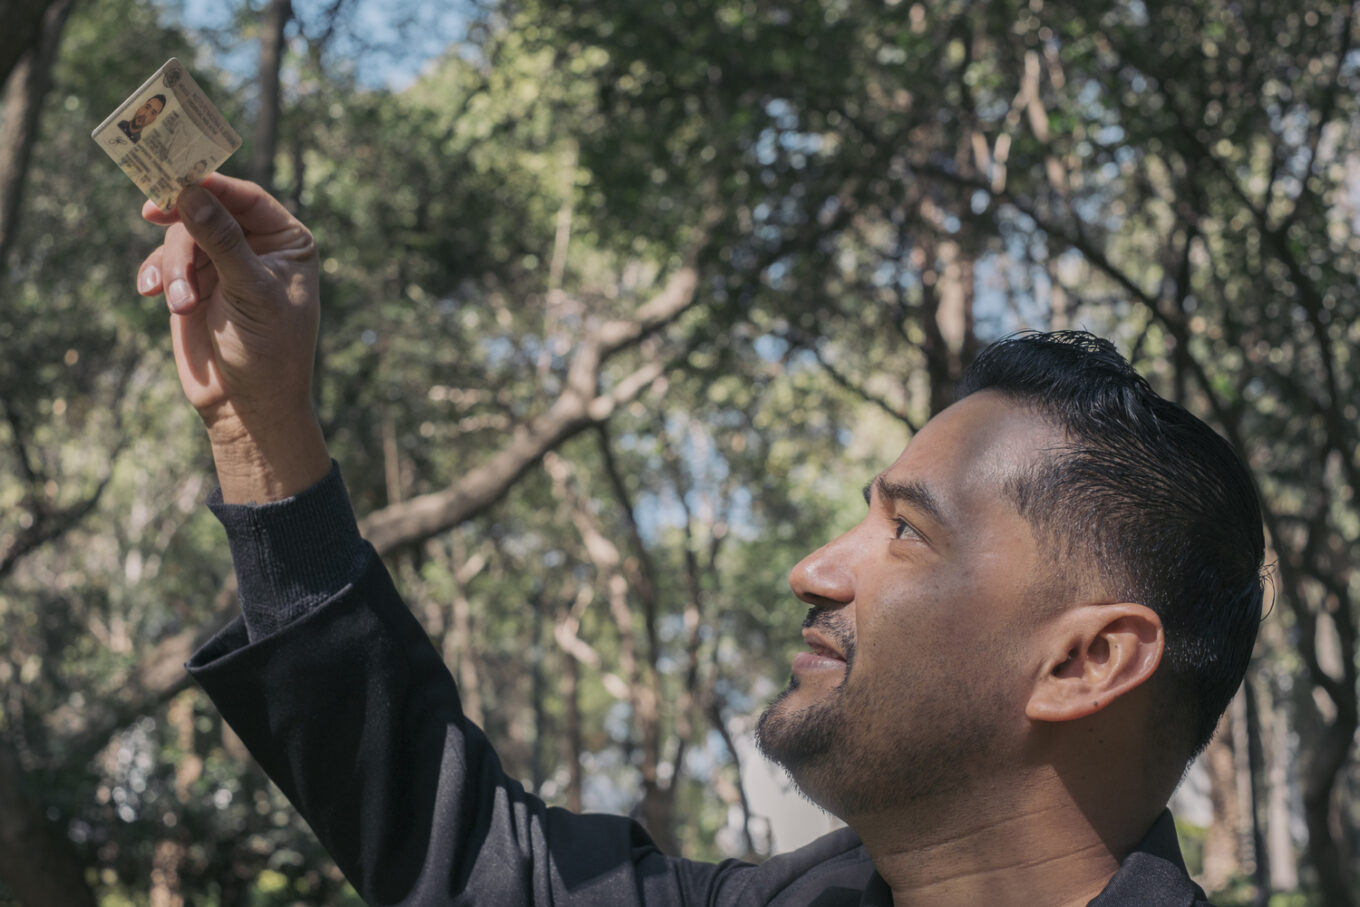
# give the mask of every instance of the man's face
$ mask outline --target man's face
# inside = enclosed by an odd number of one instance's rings
[[[132,124],[135,129],[140,129],[154,122],[164,106],[163,102],[156,98],[152,98],[139,108],[134,116]]]
[[[790,685],[760,718],[760,748],[787,769],[807,795],[844,819],[954,790],[996,766],[1020,761],[1018,747],[1026,722],[1023,710],[1033,681],[1034,647],[1042,617],[1031,592],[1047,573],[1048,562],[1005,490],[1006,480],[1062,443],[1061,434],[1041,417],[997,393],[984,391],[962,400],[928,422],[897,460],[870,485],[868,514],[858,526],[804,558],[789,575],[797,597],[813,606],[803,629],[811,650],[795,657]]]

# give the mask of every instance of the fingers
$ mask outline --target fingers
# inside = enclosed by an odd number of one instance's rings
[[[298,222],[286,208],[255,183],[212,173],[199,185],[218,199],[248,234],[270,233],[298,226]],[[162,226],[169,226],[182,220],[180,205],[168,211],[162,209],[154,202],[149,200],[143,203],[141,214],[146,221]]]
[[[163,247],[157,247],[144,261],[138,270],[137,283],[137,291],[144,296],[154,296],[163,292],[163,284],[161,266]]]
[[[197,306],[200,294],[196,274],[195,261],[197,253],[195,240],[183,224],[174,224],[166,233],[164,244],[148,259],[139,277],[139,292],[143,287],[143,281],[150,288],[153,282],[146,272],[148,266],[155,267],[158,272],[159,286],[150,292],[164,292],[168,306],[172,312],[182,315],[190,314]]]
[[[202,188],[214,195],[239,223],[247,234],[272,233],[300,226],[299,222],[284,206],[255,183],[213,173],[203,181]]]
[[[176,287],[174,279],[179,276],[176,269],[182,268],[186,281],[193,264],[193,244],[197,244],[216,267],[219,276],[225,283],[248,282],[255,278],[259,267],[259,260],[247,239],[243,226],[213,193],[196,186],[189,186],[181,193],[177,206],[180,212],[180,223],[167,231],[167,252],[170,248],[170,238],[182,229],[187,240],[187,248],[183,249],[183,262],[179,258],[180,248],[176,247],[175,270],[166,263],[165,275],[171,282],[166,286],[167,299],[172,309],[178,312],[177,299],[189,302],[190,296],[185,294],[186,287]],[[267,198],[261,191],[258,196]]]
[[[179,221],[179,212],[175,208],[168,211],[163,210],[154,201],[148,200],[143,203],[141,215],[145,220],[157,225],[168,226]]]
[[[293,246],[300,238],[310,245],[310,233],[276,200],[256,184],[211,173],[201,185],[184,188],[173,211],[164,211],[148,200],[142,207],[142,217],[152,223],[168,227],[164,244],[145,260],[138,272],[137,291],[146,297],[164,292],[170,311],[183,315],[189,314],[220,280],[227,285],[245,286],[259,282],[262,267],[256,251],[277,247],[281,239]]]
[[[182,230],[177,237],[167,236],[171,248],[168,255],[166,245],[159,246],[146,258],[138,269],[137,290],[140,295],[148,297],[166,293],[169,286],[178,280],[185,281],[190,291],[189,297],[183,296],[181,288],[175,291],[175,299],[179,308],[171,307],[177,314],[187,314],[193,310],[198,300],[209,297],[216,285],[216,275],[211,260],[195,245],[186,253]],[[186,254],[193,257],[185,264]]]

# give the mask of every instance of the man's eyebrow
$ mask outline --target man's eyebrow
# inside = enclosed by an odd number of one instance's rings
[[[890,481],[880,474],[871,485],[866,484],[864,491],[866,503],[870,501],[871,487],[877,488],[880,497],[885,500],[911,504],[926,514],[935,522],[947,528],[950,524],[938,500],[929,487],[918,481],[900,482]]]

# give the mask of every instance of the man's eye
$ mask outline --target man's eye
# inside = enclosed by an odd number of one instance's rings
[[[894,537],[896,540],[911,539],[919,539],[920,537],[914,528],[905,520],[901,518],[894,518],[895,528]]]

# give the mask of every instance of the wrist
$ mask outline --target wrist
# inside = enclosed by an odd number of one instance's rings
[[[314,414],[309,410],[290,418],[275,419],[268,424],[255,423],[232,417],[214,419],[208,426],[210,442],[224,504],[264,503],[294,496],[319,482],[330,472],[331,461],[320,426]]]

